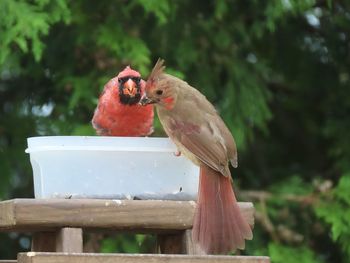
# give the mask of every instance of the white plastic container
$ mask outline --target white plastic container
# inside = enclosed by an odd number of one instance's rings
[[[25,151],[30,154],[30,159],[33,169],[35,198],[97,198],[120,199],[163,199],[186,200],[195,200],[197,195],[199,168],[182,156],[178,157],[174,155],[177,147],[167,138],[142,138],[120,137],[78,136],[51,136],[47,137],[36,137],[28,138],[28,147]]]

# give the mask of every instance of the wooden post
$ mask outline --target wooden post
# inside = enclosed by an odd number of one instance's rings
[[[31,251],[38,252],[62,252],[81,253],[83,250],[82,228],[63,228],[59,230],[54,232],[39,232],[33,234]]]
[[[194,255],[205,255],[205,252],[200,248],[198,244],[193,243],[192,238],[192,230],[185,230],[183,236],[183,245],[185,253],[183,254]]]
[[[56,250],[56,233],[54,232],[35,232],[37,233],[33,233],[32,238],[31,251],[40,252],[55,252]]]
[[[63,228],[57,233],[56,244],[56,252],[80,253],[84,252],[83,251],[83,238],[82,229],[80,228]]]
[[[192,242],[192,230],[186,230],[176,234],[161,234],[157,235],[157,241],[158,253],[163,254],[177,254],[198,255],[203,255],[205,254],[203,250],[197,245]]]
[[[183,241],[182,243],[183,237],[183,233],[178,233],[180,234],[158,234],[157,237],[157,245],[158,249],[157,249],[159,254],[184,254]]]

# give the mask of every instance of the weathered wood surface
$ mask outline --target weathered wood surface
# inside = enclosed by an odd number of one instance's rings
[[[82,229],[80,228],[62,228],[62,229],[58,231],[57,235],[56,244],[56,252],[79,253],[83,253],[83,236]]]
[[[269,263],[270,262],[268,257],[244,256],[211,256],[177,255],[167,255],[145,254],[96,254],[86,253],[82,254],[54,253],[41,253],[29,252],[27,253],[20,253],[18,257],[18,263],[102,263],[100,262],[109,263],[117,263],[121,262],[126,263],[143,263],[147,262],[158,263],[205,263],[207,262],[214,263]]]
[[[37,232],[32,235],[31,251],[42,252],[54,252],[56,251],[56,247],[57,231],[53,231],[55,232]]]
[[[0,263],[17,263],[17,261],[15,260],[0,260]]]
[[[183,243],[185,254],[192,255],[205,255],[205,252],[200,248],[199,244],[194,243],[192,240],[192,230],[185,230],[183,233]]]
[[[109,200],[87,199],[14,199],[0,202],[0,231],[25,231],[29,232],[40,231],[53,231],[63,227],[72,227],[88,229],[105,229],[109,231],[113,230],[151,232],[155,233],[162,232],[169,233],[179,230],[183,230],[192,228],[192,222],[196,204],[192,201],[172,201],[150,200]],[[244,215],[252,226],[254,221],[254,208],[252,203],[239,203],[240,207]]]
[[[183,241],[183,235],[184,231],[183,231],[178,234],[161,234],[157,235],[157,241],[158,253],[163,254],[186,254]]]
[[[60,252],[79,253],[83,252],[83,234],[81,228],[63,228],[56,231],[48,232],[34,232],[32,239],[31,251],[36,252]]]
[[[176,234],[161,234],[157,235],[157,245],[158,253],[163,254],[177,254],[198,255],[205,254],[202,249],[198,246],[198,244],[193,243],[192,240],[191,234],[192,230],[189,229]]]

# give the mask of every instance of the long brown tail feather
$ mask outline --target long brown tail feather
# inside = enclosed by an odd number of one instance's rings
[[[204,251],[208,254],[224,254],[237,249],[244,249],[245,245],[245,239],[252,239],[252,231],[250,226],[242,216],[231,185],[230,178],[223,176],[218,172],[203,164],[201,168],[197,207],[194,219],[192,237],[194,242],[197,242]]]

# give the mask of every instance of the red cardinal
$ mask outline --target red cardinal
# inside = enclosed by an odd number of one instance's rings
[[[179,151],[200,167],[200,177],[197,206],[194,219],[192,237],[202,248],[207,254],[221,254],[237,249],[245,249],[245,239],[252,239],[252,229],[242,216],[231,185],[231,176],[228,163],[231,163],[233,167],[237,167],[237,154],[235,142],[229,130],[212,105],[200,92],[183,81],[173,76],[163,73],[164,68],[162,60],[158,60],[147,81],[145,95],[139,102],[143,105],[155,103],[158,115],[165,131],[177,146]]]
[[[141,79],[140,73],[127,66],[124,70],[119,73],[117,77],[111,79],[105,86],[100,98],[92,120],[92,124],[98,135],[109,136],[145,136],[150,135],[153,131],[153,106],[142,107],[138,103],[145,89],[145,81]]]

